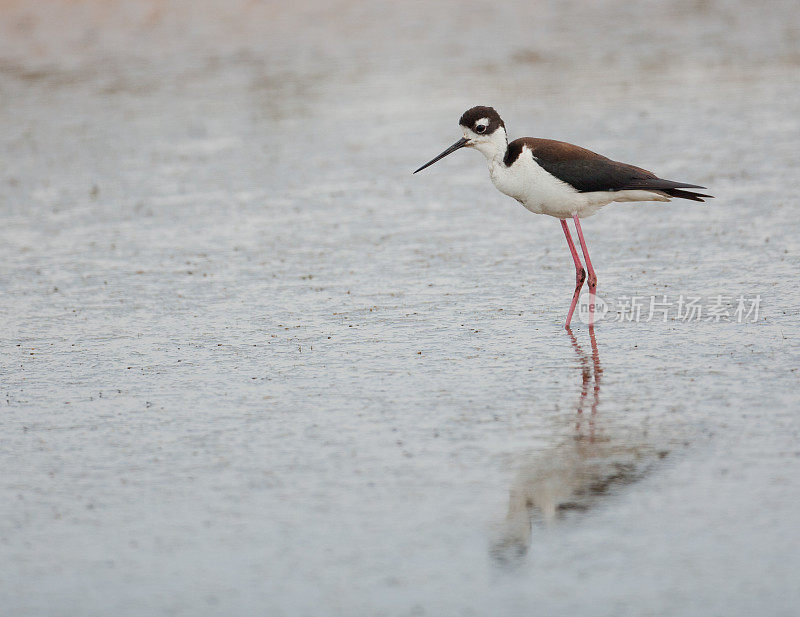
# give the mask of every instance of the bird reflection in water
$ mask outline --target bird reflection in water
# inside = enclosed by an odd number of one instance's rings
[[[526,457],[510,490],[508,508],[499,536],[491,548],[492,555],[501,563],[512,564],[520,561],[531,545],[532,530],[536,524],[551,524],[571,511],[586,511],[615,488],[635,481],[643,475],[655,461],[668,455],[666,450],[659,451],[651,445],[644,430],[635,430],[630,426],[611,426],[598,411],[603,373],[594,328],[589,326],[591,355],[586,353],[570,328],[566,330],[579,360],[582,375],[580,395],[574,415],[570,414],[565,438],[560,443]]]

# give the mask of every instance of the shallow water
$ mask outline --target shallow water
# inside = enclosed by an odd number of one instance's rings
[[[4,412],[0,436],[0,605],[8,615],[530,615],[796,615],[800,487],[798,203],[787,189],[800,181],[800,14],[795,2],[774,2],[769,12],[745,2],[595,3],[294,3],[55,3],[46,12],[20,2],[3,2],[0,35],[0,307]],[[614,204],[583,223],[603,298],[615,307],[592,333],[578,321],[571,335],[562,329],[575,272],[556,220],[532,215],[494,190],[479,155],[461,151],[413,178],[409,173],[455,140],[460,112],[477,103],[498,107],[511,134],[560,138],[710,189],[717,199],[703,204]],[[758,320],[617,319],[625,297],[718,296],[761,298]]]

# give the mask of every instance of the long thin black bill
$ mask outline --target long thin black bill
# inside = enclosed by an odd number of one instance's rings
[[[459,149],[465,146],[469,142],[469,138],[462,138],[436,157],[413,172],[415,174],[420,171],[428,167],[446,156]]]

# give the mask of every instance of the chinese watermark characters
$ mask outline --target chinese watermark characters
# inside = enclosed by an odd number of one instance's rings
[[[706,297],[680,293],[676,298],[665,295],[647,296],[620,296],[615,302],[595,296],[594,321],[603,320],[621,322],[679,321],[684,322],[720,322],[753,323],[758,320],[761,303],[761,295],[747,295],[731,296],[719,294],[715,296]],[[590,311],[590,294],[583,294],[578,307],[578,318],[584,323],[589,323]]]

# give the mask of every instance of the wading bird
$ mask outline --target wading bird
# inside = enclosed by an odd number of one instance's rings
[[[646,169],[615,161],[581,147],[555,140],[525,137],[509,142],[503,120],[493,107],[477,106],[465,111],[459,122],[464,136],[443,152],[414,172],[419,172],[460,148],[474,148],[486,157],[491,179],[498,190],[518,201],[531,212],[553,216],[560,220],[576,269],[576,285],[566,322],[568,328],[588,271],[590,324],[593,320],[597,278],[591,262],[579,219],[591,216],[610,202],[655,201],[670,201],[673,197],[703,202],[713,196],[683,189],[705,189],[701,186],[662,179]],[[567,224],[568,217],[573,219],[586,264],[585,270],[578,255]]]

